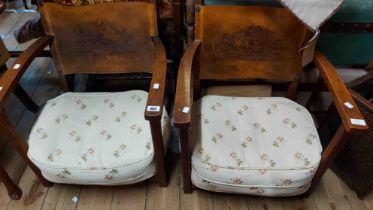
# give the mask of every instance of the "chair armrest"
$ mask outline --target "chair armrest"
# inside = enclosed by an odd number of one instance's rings
[[[366,125],[357,125],[350,120],[355,119],[364,119],[357,106],[350,94],[341,78],[339,76],[335,68],[321,52],[315,52],[314,63],[318,68],[322,77],[332,96],[333,101],[336,107],[341,118],[343,124],[347,132],[354,132],[364,130],[369,127]],[[346,102],[350,103],[354,107],[348,108],[345,104]]]
[[[0,105],[2,105],[15,88],[19,81],[22,76],[27,69],[30,64],[39,53],[47,46],[51,43],[53,39],[52,36],[43,36],[37,40],[21,54],[9,68],[1,75],[0,80]]]
[[[192,92],[192,71],[193,59],[196,52],[199,48],[201,42],[196,40],[191,43],[191,44],[187,49],[181,61],[178,73],[176,91],[173,114],[173,119],[175,127],[182,127],[189,126],[191,121],[191,110],[193,99]],[[185,106],[187,110],[184,110]]]
[[[144,115],[146,120],[160,120],[162,115],[165,90],[166,82],[167,62],[165,49],[159,37],[152,37],[155,51],[155,60],[152,67],[152,78],[151,82],[146,106]]]

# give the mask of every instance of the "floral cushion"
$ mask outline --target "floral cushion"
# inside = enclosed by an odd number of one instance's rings
[[[206,96],[193,104],[191,139],[196,141],[192,157],[192,180],[195,185],[201,188],[221,192],[240,193],[271,196],[286,196],[300,194],[307,190],[320,161],[322,149],[314,123],[310,114],[304,107],[288,99],[279,97],[266,97],[260,98],[252,97]]]
[[[150,131],[149,122],[144,119],[144,114],[148,93],[144,91],[128,91],[117,93],[67,93],[47,102],[30,134],[28,156],[41,170],[43,175],[50,181],[58,183],[91,184],[107,185],[120,184],[129,184],[141,181],[155,175],[153,142]],[[163,137],[165,145],[169,132],[169,118],[164,108],[162,123]]]

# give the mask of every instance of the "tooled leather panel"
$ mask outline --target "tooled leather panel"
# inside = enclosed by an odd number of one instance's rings
[[[64,6],[52,3],[46,3],[41,7],[42,19],[46,34],[53,35],[54,41],[51,50],[57,69],[63,74],[86,73],[96,73],[100,74],[111,73],[150,72],[154,58],[154,51],[151,36],[157,35],[156,28],[155,9],[153,4],[138,2],[118,2],[116,3],[71,7]]]
[[[272,79],[287,81],[297,81],[302,68],[301,63],[301,55],[298,51],[304,43],[307,30],[303,24],[299,21],[286,9],[260,6],[200,6],[199,10],[196,17],[196,39],[202,40],[200,55],[200,79],[247,79],[251,78]]]
[[[228,34],[230,33],[225,34],[218,40],[214,40],[213,46],[216,45],[214,53],[217,58],[224,59],[235,59],[243,61],[255,61],[262,60],[267,61],[274,60],[278,53],[278,44],[279,40],[275,37],[275,32],[258,26],[250,26],[239,32]]]

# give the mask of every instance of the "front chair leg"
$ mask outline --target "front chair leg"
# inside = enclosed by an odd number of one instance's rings
[[[2,166],[0,166],[0,179],[3,183],[7,189],[9,197],[14,200],[18,200],[21,198],[22,194],[22,192],[18,185],[17,186],[9,176]]]
[[[17,133],[15,128],[2,111],[0,113],[0,126],[1,132],[5,134],[9,139],[13,147],[21,156],[26,162],[27,164],[33,171],[45,187],[49,187],[53,185],[43,177],[39,168],[31,162],[27,155],[28,146]]]
[[[346,146],[347,142],[346,138],[348,134],[345,129],[343,125],[341,125],[324,151],[321,157],[321,161],[312,181],[312,185],[311,188],[312,188],[319,182],[323,175],[326,171],[328,169],[345,146]]]
[[[168,179],[165,161],[165,155],[163,142],[163,138],[161,124],[161,120],[150,120],[150,126],[152,138],[153,140],[154,154],[157,173],[157,179],[159,183],[160,187],[167,187],[168,183]]]
[[[190,154],[189,135],[189,129],[188,127],[184,127],[179,129],[180,133],[180,137],[181,153],[181,163],[182,167],[183,181],[184,193],[192,193],[191,171],[191,158]]]

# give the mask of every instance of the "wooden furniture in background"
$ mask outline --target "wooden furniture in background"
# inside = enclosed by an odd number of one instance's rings
[[[309,37],[309,33],[303,24],[296,20],[289,11],[279,8],[243,6],[204,6],[198,1],[195,7],[195,36],[183,57],[179,68],[174,109],[174,125],[180,129],[181,158],[183,177],[184,193],[192,193],[191,170],[191,155],[192,141],[189,136],[192,117],[191,111],[187,112],[183,111],[185,107],[193,109],[193,102],[200,98],[200,90],[204,83],[212,84],[213,82],[230,81],[242,81],[254,79],[259,82],[271,83],[274,79],[287,85],[287,96],[290,100],[295,98],[299,79],[302,72],[301,55],[298,50],[305,44]],[[331,94],[343,123],[322,154],[321,161],[312,181],[312,187],[319,181],[346,143],[346,138],[350,133],[366,131],[367,126],[353,125],[349,119],[364,119],[344,84],[337,74],[336,70],[323,54],[316,52],[314,62],[318,68],[322,78]],[[349,109],[345,107],[344,102],[350,102],[355,108]]]

